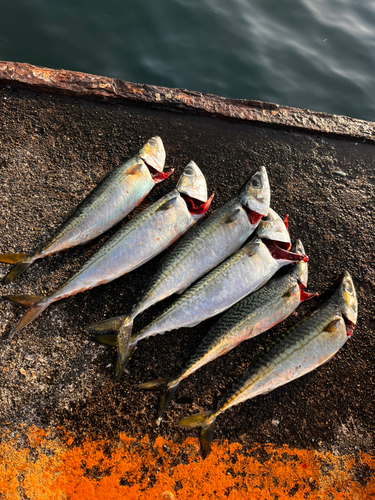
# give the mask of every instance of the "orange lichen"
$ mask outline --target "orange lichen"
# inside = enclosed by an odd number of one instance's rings
[[[189,438],[181,446],[161,437],[152,442],[146,436],[141,439],[132,438],[120,433],[116,442],[109,443],[104,440],[87,441],[75,446],[70,435],[64,440],[52,438],[50,432],[32,427],[27,432],[28,446],[22,447],[16,444],[20,441],[4,435],[0,447],[0,499],[13,500],[24,498],[31,500],[152,500],[156,499],[179,500],[202,499],[206,500],[237,499],[268,500],[313,500],[333,498],[337,500],[364,500],[375,498],[375,457],[362,453],[356,458],[348,456],[336,456],[328,452],[292,449],[287,446],[277,448],[271,445],[255,445],[250,449],[245,450],[238,444],[213,444],[212,451],[205,461],[200,459],[198,440]],[[355,476],[367,469],[366,477],[359,482]]]

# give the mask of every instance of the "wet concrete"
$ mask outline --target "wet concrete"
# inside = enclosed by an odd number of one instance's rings
[[[30,251],[45,240],[109,169],[134,154],[148,138],[157,134],[162,137],[167,153],[167,164],[176,168],[175,174],[152,191],[148,199],[155,200],[170,190],[187,162],[194,159],[206,176],[209,190],[215,192],[212,210],[222,205],[261,164],[267,167],[272,190],[272,206],[282,215],[289,214],[291,238],[301,238],[310,259],[310,290],[323,292],[344,269],[353,275],[359,299],[359,321],[353,336],[332,361],[306,376],[271,393],[231,409],[218,419],[214,438],[249,445],[255,442],[331,451],[339,453],[373,452],[375,372],[374,308],[375,148],[364,141],[336,138],[248,122],[223,121],[208,117],[174,113],[121,103],[112,104],[60,96],[43,95],[4,86],[0,90],[0,228],[0,253]],[[214,320],[210,320],[192,329],[183,329],[142,342],[128,365],[129,372],[116,381],[114,374],[115,350],[93,343],[83,327],[94,322],[129,311],[163,256],[159,256],[141,268],[113,282],[54,304],[27,328],[13,335],[11,331],[23,313],[22,307],[0,300],[1,367],[0,396],[0,424],[14,431],[30,425],[68,430],[76,440],[101,436],[113,439],[121,430],[129,435],[170,436],[179,443],[190,433],[174,425],[183,416],[208,409],[257,354],[278,334],[317,305],[312,300],[298,309],[298,318],[291,318],[270,332],[247,342],[199,371],[181,384],[160,425],[154,425],[158,394],[138,392],[135,388],[140,382],[172,375],[182,367]],[[113,231],[89,244],[37,262],[14,283],[2,288],[2,294],[17,293],[47,294],[53,291],[75,272]],[[171,298],[141,315],[135,322],[136,330],[147,323]],[[4,276],[10,267],[1,264],[0,276]]]

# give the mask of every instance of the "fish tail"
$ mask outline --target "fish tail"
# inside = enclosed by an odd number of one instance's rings
[[[140,384],[137,389],[148,390],[159,390],[164,392],[161,397],[157,414],[157,418],[160,418],[163,414],[171,401],[174,395],[179,384],[179,382],[173,384],[173,378],[167,378],[163,379],[159,379],[144,383]]]
[[[86,331],[90,332],[94,332],[111,331],[109,330],[117,331],[119,330],[125,318],[125,316],[119,316],[117,317],[113,317],[93,324],[85,328]]]
[[[125,357],[123,361],[121,363],[119,358],[117,358],[116,369],[116,377],[119,377],[122,373],[127,365],[132,355],[136,348],[136,345],[131,345],[133,346],[129,346],[126,357]]]
[[[201,451],[203,458],[206,458],[210,451],[212,441],[213,437],[214,426],[216,418],[212,419],[210,418],[213,413],[212,409],[207,411],[190,416],[183,419],[178,422],[178,425],[185,427],[202,427],[200,438]]]
[[[116,347],[117,345],[117,334],[104,334],[102,335],[96,336],[94,340],[98,342],[112,347]]]
[[[3,280],[4,285],[8,284],[16,278],[28,268],[30,267],[33,261],[24,262],[27,259],[31,257],[27,254],[19,253],[15,253],[13,254],[0,254],[0,263],[13,264],[15,265],[9,273],[5,277]]]
[[[47,301],[42,304],[39,303],[45,298],[43,296],[31,295],[7,295],[2,297],[6,299],[21,305],[29,308],[29,309],[15,328],[14,331],[19,331],[40,315],[48,306],[51,302]]]
[[[127,316],[123,321],[120,327],[119,331],[117,335],[117,347],[118,361],[116,369],[116,375],[119,376],[122,372],[130,358],[128,355],[130,342],[131,334],[133,327],[133,320],[131,316]]]

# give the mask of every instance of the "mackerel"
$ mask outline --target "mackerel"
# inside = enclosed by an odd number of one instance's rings
[[[128,354],[128,340],[132,331],[134,318],[146,309],[158,302],[175,293],[181,294],[190,284],[197,280],[218,265],[225,259],[239,249],[246,240],[258,226],[260,219],[268,213],[270,200],[270,188],[266,169],[262,166],[259,171],[255,173],[237,194],[221,207],[186,234],[168,254],[152,278],[147,288],[128,316],[121,316],[102,321],[87,328],[91,332],[100,332],[110,330],[119,330],[117,338],[118,353],[117,376],[121,373],[125,365]],[[113,340],[109,335],[97,337],[99,341],[112,344]]]
[[[352,334],[357,320],[357,299],[353,282],[349,273],[345,272],[337,288],[329,300],[321,307],[314,311],[309,318],[301,322],[281,336],[277,340],[262,356],[252,363],[247,371],[234,383],[232,387],[224,396],[215,409],[211,410],[182,419],[178,424],[185,427],[202,427],[200,439],[202,455],[206,457],[209,452],[213,434],[213,429],[216,418],[231,407],[259,395],[267,393],[306,374],[330,360]]]
[[[33,254],[18,253],[0,255],[0,262],[11,264],[16,264],[3,280],[4,284],[8,284],[28,268],[37,260],[75,246],[84,244],[100,235],[116,224],[128,214],[140,203],[156,184],[162,181],[172,173],[163,173],[165,158],[165,151],[161,138],[156,136],[150,139],[141,149],[137,155],[110,171],[79,205],[51,238],[47,241]]]
[[[83,265],[79,271],[61,287],[48,297],[21,295],[7,295],[5,298],[30,308],[17,326],[15,331],[20,330],[38,316],[52,303],[59,300],[102,284],[107,283],[137,268],[161,252],[175,241],[191,226],[205,214],[211,204],[212,198],[197,205],[195,203],[197,199],[207,200],[207,193],[206,184],[202,173],[194,162],[190,162],[184,171],[175,189],[161,198],[147,209],[135,216],[117,232]],[[195,179],[197,183],[191,181]]]
[[[242,342],[263,333],[287,318],[298,306],[301,302],[316,296],[318,294],[309,294],[302,289],[307,286],[308,272],[308,262],[300,261],[294,266],[289,266],[288,271],[281,276],[272,279],[260,289],[246,297],[229,309],[209,331],[184,368],[179,374],[168,379],[159,379],[139,385],[138,389],[151,390],[159,390],[163,391],[157,415],[157,419],[162,415],[173,397],[180,382],[208,363],[230,351]],[[296,252],[304,255],[304,248],[301,241],[297,240],[295,247]]]
[[[203,321],[224,311],[246,296],[263,286],[280,268],[293,262],[308,259],[305,255],[290,252],[282,249],[276,245],[274,240],[267,240],[264,233],[263,239],[257,238],[249,243],[213,270],[185,292],[182,296],[147,326],[137,335],[130,338],[129,351],[129,357],[139,341],[152,336],[183,327],[193,327]],[[289,235],[283,222],[276,213],[272,212],[272,216],[278,216],[273,220],[272,233],[274,233],[273,226],[277,226]]]

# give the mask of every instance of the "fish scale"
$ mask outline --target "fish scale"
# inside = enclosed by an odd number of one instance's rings
[[[292,330],[294,334],[290,335],[290,330],[281,336],[269,347],[265,353],[238,381],[234,383],[233,388],[219,404],[220,410],[212,415],[212,420],[232,406],[254,397],[271,391],[285,383],[285,379],[277,376],[278,368],[285,370],[288,364],[294,364],[293,361],[300,362],[301,352],[307,353],[306,346],[317,339],[328,325],[337,318],[340,322],[340,326],[337,344],[334,344],[333,349],[326,356],[327,360],[347,341],[346,328],[337,304],[330,304],[323,309],[318,310],[306,321],[301,321],[299,325]],[[295,370],[293,380],[305,374],[306,370],[311,371],[311,360],[309,358],[307,367],[301,363],[299,371]],[[264,388],[268,376],[270,380],[268,386]],[[254,389],[258,381],[262,387]]]
[[[200,218],[204,216],[212,201],[212,197],[207,201],[207,189],[203,174],[194,162],[190,162],[179,179],[176,189],[164,196],[148,208],[133,218],[116,233],[63,285],[53,293],[47,297],[20,295],[9,295],[4,298],[23,305],[30,308],[16,327],[16,331],[24,327],[39,315],[53,302],[69,296],[111,281],[137,268],[161,252],[170,245]],[[206,200],[197,207],[186,191],[187,190]],[[195,178],[197,181],[197,189],[193,190]],[[183,194],[178,191],[181,187]]]
[[[200,443],[203,458],[209,453],[213,436],[213,429],[217,416],[233,406],[262,394],[265,394],[306,374],[330,360],[345,343],[352,333],[357,321],[358,304],[353,282],[349,273],[345,272],[341,279],[337,288],[329,300],[306,319],[281,336],[256,359],[223,397],[215,409],[210,410],[184,418],[178,424],[184,427],[201,427]]]
[[[141,226],[165,204],[173,200],[179,199],[181,204],[185,204],[176,189],[159,200],[150,207],[142,212],[136,217],[133,218],[107,241],[105,245],[98,250],[77,272],[73,277],[64,284],[63,289],[64,296],[73,294],[85,287],[90,289],[92,286],[91,281],[97,284],[97,276],[100,271],[96,265],[101,261],[105,261],[106,256],[110,256],[111,260],[109,264],[114,273],[119,274],[112,262],[128,257],[129,261],[129,269],[135,269],[134,262],[130,257],[128,252],[132,250],[124,247],[119,248],[120,253],[116,256],[113,252],[122,240],[129,238],[138,231]],[[47,298],[50,301],[59,299],[62,290],[60,289]],[[113,278],[109,271],[100,283],[110,282]],[[139,247],[135,250],[139,255],[139,262],[144,263]],[[186,221],[180,220],[181,226]],[[88,274],[88,270],[91,270],[93,274]],[[126,267],[124,274],[129,271]],[[82,281],[82,276],[85,276],[84,281]],[[146,253],[150,253],[148,248]],[[124,270],[124,264],[121,269]]]
[[[118,349],[118,361],[116,369],[117,376],[121,373],[131,354],[129,350],[129,341],[135,317],[150,306],[175,293],[181,293],[192,283],[211,270],[239,248],[258,226],[262,215],[266,215],[269,209],[270,193],[269,181],[265,167],[261,167],[249,180],[235,196],[192,230],[188,232],[164,260],[154,275],[149,285],[139,301],[133,307],[130,314],[109,319],[90,326],[87,330],[93,332],[99,332],[111,330],[118,330],[116,341]],[[96,339],[112,345],[114,340],[105,335]]]
[[[268,281],[281,267],[290,264],[291,260],[283,259],[275,259],[261,239],[255,239],[229,258],[223,263],[213,270],[185,292],[177,301],[170,306],[136,336],[131,337],[130,344],[133,348],[142,339],[171,330],[184,327],[193,327],[208,318],[218,314],[230,307],[247,295],[255,291]],[[307,258],[305,256],[294,254],[288,254],[295,256],[295,260]],[[280,218],[279,223],[283,224]]]
[[[232,349],[243,340],[250,338],[258,334],[259,330],[264,330],[259,328],[255,331],[248,332],[247,326],[252,323],[254,317],[261,308],[264,319],[269,319],[270,315],[268,304],[269,301],[274,299],[276,293],[281,296],[292,288],[297,287],[299,297],[299,288],[296,279],[289,275],[274,280],[256,292],[239,302],[213,326],[201,343],[199,348],[186,366],[184,372],[170,382],[171,385],[184,379],[212,360],[227,352]],[[301,302],[298,297],[295,304],[283,306],[288,308],[288,314]],[[279,311],[279,307],[283,305],[281,299],[278,303],[272,302],[273,308]],[[256,311],[254,314],[248,314],[249,309]],[[271,320],[271,324],[264,329],[268,329],[273,325]],[[261,319],[257,318],[258,324]],[[235,327],[231,326],[235,323]]]
[[[179,374],[166,379],[159,379],[140,384],[138,388],[144,390],[157,390],[162,391],[157,417],[162,415],[173,397],[180,382],[211,361],[227,353],[241,343],[271,328],[282,321],[294,311],[301,302],[315,296],[302,291],[303,287],[307,286],[308,272],[308,262],[300,261],[294,266],[289,266],[287,273],[271,280],[261,288],[238,302],[221,317],[211,328],[190,359]],[[295,251],[302,255],[305,253],[301,240],[296,240]]]
[[[44,250],[48,250],[48,254],[57,252],[63,248],[61,239],[65,236],[70,233],[70,238],[73,244],[74,235],[77,239],[82,239],[85,232],[90,232],[90,238],[112,226],[114,222],[119,220],[123,215],[118,213],[122,207],[126,193],[116,193],[120,190],[118,186],[123,179],[127,169],[132,167],[136,170],[140,180],[141,185],[137,186],[134,192],[135,198],[139,199],[144,197],[144,191],[148,191],[149,183],[155,184],[150,178],[149,170],[140,158],[134,167],[134,160],[130,160],[124,164],[121,170],[116,169],[110,172],[99,186],[93,190],[91,194],[96,198],[94,200],[86,198],[71,215],[75,218],[70,218],[61,228],[56,235],[39,249],[37,258],[44,256]],[[101,229],[95,232],[92,230],[95,226],[95,219],[101,220],[102,224]],[[100,207],[100,213],[94,214]],[[118,197],[114,205],[114,197]]]
[[[252,232],[253,228],[243,207],[237,200],[232,200],[214,212],[210,217],[194,228],[179,242],[173,252],[169,253],[164,260],[159,271],[154,275],[141,299],[133,310],[131,316],[136,316],[157,302],[169,296],[171,292],[180,293],[193,281],[199,278],[227,256],[236,251]],[[238,215],[229,228],[223,227],[224,220],[237,209]],[[231,237],[230,241],[226,241],[225,236],[230,228]],[[184,262],[184,266],[176,269],[177,263]],[[217,246],[216,241],[224,242],[222,246]],[[195,266],[199,261],[199,267]]]

